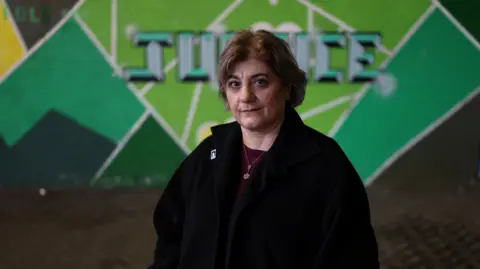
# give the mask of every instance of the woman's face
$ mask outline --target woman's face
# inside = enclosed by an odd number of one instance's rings
[[[283,119],[285,104],[288,94],[281,82],[280,78],[276,76],[264,62],[254,59],[250,59],[236,64],[231,75],[227,80],[225,91],[228,106],[237,122],[244,128],[254,131],[266,131],[270,128],[277,125]]]

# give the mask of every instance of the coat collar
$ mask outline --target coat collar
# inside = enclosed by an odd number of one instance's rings
[[[287,179],[287,171],[291,166],[305,161],[321,152],[320,146],[314,139],[309,128],[305,125],[295,109],[288,105],[286,105],[285,117],[276,140],[268,152],[266,152],[251,174],[252,179],[246,185],[240,200],[245,199],[245,203],[249,202],[259,195],[273,181]],[[216,150],[215,172],[216,190],[220,202],[226,202],[231,197],[239,183],[241,176],[240,171],[242,136],[240,126],[237,122],[212,127],[212,135]]]
[[[265,154],[266,159],[278,168],[287,168],[292,165],[306,160],[314,155],[318,154],[321,150],[318,144],[314,141],[309,133],[309,128],[303,122],[301,118],[294,108],[287,104],[285,111],[285,118],[280,129],[279,134],[269,151]],[[236,122],[226,124],[218,125],[211,128],[213,138],[217,152],[217,156],[220,158],[227,155],[218,155],[218,153],[222,153],[235,152],[231,149],[240,148],[242,141],[242,137],[240,125]]]

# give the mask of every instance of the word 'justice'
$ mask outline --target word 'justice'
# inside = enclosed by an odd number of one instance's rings
[[[380,74],[379,70],[365,69],[369,65],[373,65],[375,55],[366,48],[378,49],[381,45],[381,35],[377,33],[355,33],[351,34],[339,33],[323,33],[314,35],[307,33],[297,33],[292,35],[278,32],[276,35],[288,42],[301,69],[308,74],[312,71],[313,80],[317,82],[344,82],[344,71],[349,83],[372,81]],[[194,81],[215,82],[217,78],[217,67],[219,51],[221,52],[235,33],[227,33],[220,35],[204,32],[197,35],[191,32],[181,32],[176,35],[177,63],[177,77],[180,82]],[[174,47],[174,34],[162,32],[137,32],[133,38],[134,45],[145,48],[145,56],[146,62],[145,67],[131,68],[124,68],[122,77],[131,82],[162,82],[165,78],[163,47]],[[335,69],[330,66],[332,48],[347,49],[347,67],[343,70]],[[195,64],[195,47],[199,42],[199,64]],[[316,55],[311,55],[313,51]],[[313,66],[311,71],[312,61]]]

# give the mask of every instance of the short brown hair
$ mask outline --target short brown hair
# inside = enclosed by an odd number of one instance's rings
[[[221,96],[225,101],[226,97],[225,89],[228,78],[232,71],[232,68],[238,63],[253,58],[259,60],[264,61],[269,67],[281,80],[286,85],[291,85],[290,94],[288,102],[294,107],[300,105],[304,99],[307,80],[305,72],[299,68],[296,60],[291,51],[290,47],[287,42],[268,31],[262,30],[255,31],[250,29],[237,32],[232,38],[221,53],[219,60],[218,84]]]

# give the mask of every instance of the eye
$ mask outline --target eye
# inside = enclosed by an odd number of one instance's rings
[[[268,84],[266,79],[258,78],[260,79],[256,79],[255,82],[255,84],[261,86],[266,86]]]
[[[230,81],[229,83],[228,81],[228,86],[231,88],[236,88],[240,86],[240,83],[237,81]]]

